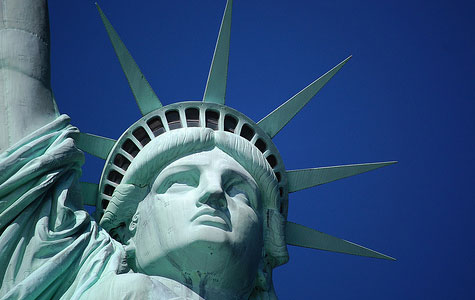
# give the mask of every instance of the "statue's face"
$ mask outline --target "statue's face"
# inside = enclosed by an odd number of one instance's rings
[[[234,267],[245,273],[240,275],[253,279],[261,256],[263,246],[260,195],[257,183],[243,167],[231,157],[216,147],[215,149],[190,155],[176,161],[164,168],[155,179],[150,193],[139,205],[137,212],[137,223],[133,239],[136,249],[136,262],[143,273],[152,275],[170,276],[179,265],[180,272],[203,273],[215,278],[223,270],[231,271]]]

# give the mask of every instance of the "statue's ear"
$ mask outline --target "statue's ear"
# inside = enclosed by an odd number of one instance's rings
[[[126,250],[127,263],[130,268],[136,272],[138,272],[136,264],[136,257],[135,252],[136,254],[136,248],[134,236],[135,236],[136,230],[138,223],[139,217],[139,213],[135,212],[128,226],[124,226],[123,230],[126,232],[126,238],[128,239],[123,241],[125,252]]]
[[[135,229],[132,233],[130,229],[130,226],[127,226],[125,222],[121,222],[118,227],[111,230],[110,231],[110,235],[116,240],[122,243],[123,244],[127,244],[131,237],[135,234]]]
[[[120,242],[125,245],[130,243],[132,238],[135,234],[137,226],[139,216],[139,212],[135,212],[128,225],[124,222],[120,223],[118,227],[110,231],[110,233],[112,237]]]
[[[133,216],[129,224],[128,229],[129,232],[131,236],[134,236],[136,230],[139,217],[139,213],[137,210]]]

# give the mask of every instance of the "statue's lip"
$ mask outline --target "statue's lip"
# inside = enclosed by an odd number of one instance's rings
[[[200,209],[191,219],[191,223],[199,218],[201,223],[205,225],[209,225],[218,227],[224,230],[229,231],[231,230],[231,223],[229,217],[223,212],[219,210],[214,209],[210,207]]]

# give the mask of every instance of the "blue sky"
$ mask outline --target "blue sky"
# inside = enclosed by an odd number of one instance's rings
[[[397,262],[392,262],[299,248],[289,246],[290,262],[274,271],[274,281],[279,299],[474,299],[475,196],[472,189],[475,185],[475,103],[474,75],[475,5],[472,1],[306,1],[234,0],[227,94],[227,104],[257,121],[318,77],[351,54],[353,58],[291,122],[274,139],[288,169],[391,160],[398,160],[399,164],[290,195],[289,220],[363,245],[397,258]],[[225,1],[144,1],[107,0],[98,2],[120,35],[164,105],[185,100],[200,100],[203,94]],[[52,85],[60,111],[71,116],[73,122],[81,131],[116,138],[141,116],[92,1],[53,1],[49,2],[52,46]],[[82,173],[85,181],[98,182],[103,164],[101,160],[88,156]]]

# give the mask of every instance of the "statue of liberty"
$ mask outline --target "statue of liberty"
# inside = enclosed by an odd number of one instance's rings
[[[0,0],[0,7],[0,283],[0,299],[277,299],[272,282],[272,270],[288,261],[287,244],[329,251],[386,259],[391,257],[286,220],[289,194],[294,192],[389,165],[394,162],[361,164],[287,171],[272,139],[338,71],[349,59],[349,57],[306,87],[257,123],[225,104],[225,99],[231,20],[232,0],[226,6],[204,94],[200,101],[181,102],[163,106],[102,11],[98,9],[142,116],[116,140],[79,132],[70,122],[69,116],[59,114],[50,86],[49,25],[46,0]],[[100,184],[79,183],[84,156],[82,150],[106,160]],[[84,205],[96,206],[95,216],[90,216],[84,209]]]

